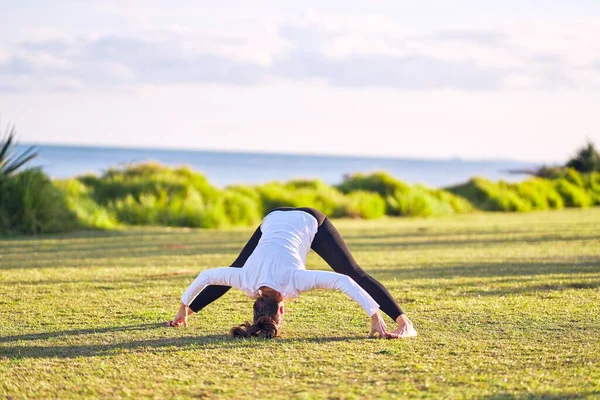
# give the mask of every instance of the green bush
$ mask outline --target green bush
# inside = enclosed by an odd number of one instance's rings
[[[157,196],[169,196],[181,194],[188,188],[193,188],[207,198],[214,198],[218,197],[219,190],[211,185],[204,176],[186,167],[172,169],[155,163],[144,163],[129,166],[120,169],[112,168],[105,172],[101,177],[87,176],[79,178],[83,183],[93,189],[94,196],[98,203],[105,205],[116,200],[122,200],[130,196],[139,201],[145,195],[148,202],[148,195]]]
[[[600,205],[600,172],[594,172],[589,175],[588,181],[589,183],[589,190],[593,203],[593,205]]]
[[[471,212],[473,211],[473,207],[471,203],[465,199],[447,191],[439,189],[428,189],[428,193],[432,196],[440,201],[449,205],[452,213],[458,214]]]
[[[510,185],[503,181],[493,182],[483,178],[474,178],[464,184],[448,188],[449,191],[468,200],[472,205],[478,209],[486,211],[516,211],[520,212],[531,211],[533,208],[531,203],[520,197],[516,191]]]
[[[343,193],[349,193],[357,190],[379,193],[383,198],[399,193],[407,192],[410,190],[410,186],[400,181],[384,172],[378,172],[368,175],[358,173],[351,176],[346,176],[341,184],[336,187]]]
[[[432,193],[431,190],[422,186],[417,185],[405,192],[397,191],[394,195],[388,197],[388,208],[393,209],[393,215],[408,216],[418,216],[423,217],[447,215],[456,213],[453,207],[449,202],[440,199],[441,195]]]
[[[347,207],[348,199],[338,190],[330,186],[318,181],[303,181],[299,184],[300,181],[294,181],[287,184],[283,184],[276,182],[269,183],[258,186],[257,189],[261,197],[262,205],[262,210],[266,213],[275,208],[282,207],[312,207],[320,210],[331,217],[341,217],[347,215]]]
[[[325,187],[331,187],[320,180],[299,179],[295,179],[287,182],[283,186],[287,189],[293,190],[300,189],[312,189],[317,190],[321,189]]]
[[[166,218],[165,209],[166,202],[164,197],[156,196],[153,194],[142,194],[137,198],[130,194],[124,198],[116,200],[109,204],[109,209],[114,210],[119,220],[125,224],[136,225],[158,225],[159,221],[166,222],[173,222]]]
[[[137,200],[133,195],[128,195],[123,199],[118,199],[107,206],[114,211],[121,222],[132,225],[155,225],[178,226],[205,228],[217,228],[229,225],[223,198],[212,199],[209,203],[195,188],[191,187],[179,193],[169,196],[167,192],[163,190],[156,194],[141,194]]]
[[[119,222],[116,216],[111,210],[96,203],[92,197],[90,189],[78,179],[68,179],[54,181],[54,185],[62,191],[68,208],[76,217],[81,227],[88,228],[93,228],[110,229],[118,226]]]
[[[346,210],[344,214],[351,217],[357,218],[374,219],[379,218],[385,215],[386,207],[386,201],[377,193],[362,191],[352,191],[348,196],[348,201]]]
[[[576,170],[572,168],[567,168],[564,173],[563,178],[574,185],[580,188],[584,188],[586,185],[584,179],[584,177]]]
[[[417,216],[426,217],[434,214],[434,206],[432,203],[433,197],[428,195],[426,192],[419,190],[414,190],[404,193],[399,193],[397,192],[393,198],[389,200],[390,204],[395,205],[395,215],[406,216]]]
[[[256,220],[257,211],[252,209],[253,200],[241,194],[236,194],[232,191],[226,193],[212,186],[204,176],[187,167],[171,168],[154,163],[144,163],[117,169],[110,169],[99,177],[85,176],[78,179],[90,189],[93,198],[104,207],[122,223],[133,225],[161,225],[211,228],[234,225],[244,225]]]
[[[556,189],[563,199],[566,207],[587,207],[593,204],[592,198],[584,189],[575,185],[566,179],[560,179],[555,182],[555,187]]]
[[[540,210],[549,209],[560,209],[564,208],[564,201],[556,189],[552,181],[538,178],[533,178],[514,185],[518,194],[532,204],[532,209]]]
[[[186,168],[170,168],[151,163],[110,170],[98,177],[90,175],[68,180],[58,180],[53,183],[40,171],[31,170],[15,175],[2,177],[0,199],[0,232],[55,232],[78,228],[111,228],[123,225],[157,225],[214,228],[236,226],[256,226],[270,209],[284,206],[317,208],[331,217],[379,218],[385,215],[426,217],[470,212],[476,209],[487,211],[515,211],[520,212],[568,207],[585,207],[600,204],[600,173],[581,174],[573,169],[563,169],[556,172],[560,177],[556,179],[533,178],[519,183],[494,182],[481,178],[474,178],[464,184],[444,190],[417,185],[408,185],[383,172],[368,175],[358,174],[345,178],[343,183],[335,187],[318,180],[295,180],[284,183],[272,182],[256,186],[236,185],[221,189],[212,186],[203,175]]]
[[[292,195],[292,191],[285,189],[284,186],[277,182],[271,182],[255,187],[260,196],[260,200],[263,206],[263,212],[265,213],[275,208],[288,206],[297,207],[301,206],[301,202]]]
[[[262,219],[262,209],[255,198],[237,191],[225,190],[222,195],[222,204],[224,215],[227,220],[228,225],[235,226],[251,226],[258,225]]]
[[[176,196],[171,196],[167,204],[165,204],[165,209],[163,215],[163,219],[167,221],[166,225],[174,226],[195,227],[210,228],[219,226],[215,219],[215,215],[219,212],[209,205],[204,197],[193,187],[189,187]]]
[[[563,169],[560,178],[553,180],[534,178],[515,184],[508,184],[504,182],[492,182],[482,178],[475,178],[465,184],[449,188],[448,190],[466,199],[478,209],[488,211],[513,211],[524,212],[534,210],[559,209],[565,207],[586,207],[600,203],[599,178],[594,174],[581,174],[573,169]]]
[[[75,215],[69,210],[63,194],[50,180],[44,173],[37,169],[29,169],[13,175],[0,177],[0,233],[5,234],[21,233],[30,234],[62,232],[77,228],[77,220]]]

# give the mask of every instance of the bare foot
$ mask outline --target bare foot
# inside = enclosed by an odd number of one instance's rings
[[[398,338],[414,337],[417,336],[417,332],[414,327],[412,322],[405,314],[401,314],[396,320],[399,326],[391,333],[396,334]]]

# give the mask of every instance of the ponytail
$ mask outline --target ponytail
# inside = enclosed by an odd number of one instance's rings
[[[271,339],[279,335],[278,328],[276,322],[269,316],[260,316],[253,324],[246,322],[238,326],[233,327],[230,331],[231,336],[235,338],[247,338],[255,336],[267,339]]]

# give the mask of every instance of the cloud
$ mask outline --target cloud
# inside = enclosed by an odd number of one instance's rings
[[[42,41],[30,40],[0,47],[0,87],[12,90],[77,90],[90,87],[105,88],[147,84],[216,83],[235,85],[254,85],[274,79],[297,81],[317,80],[344,87],[385,87],[416,90],[443,88],[476,91],[511,89],[533,89],[582,88],[600,90],[600,70],[597,56],[600,52],[600,23],[592,18],[562,25],[555,23],[524,23],[486,29],[442,30],[419,34],[405,31],[392,21],[382,17],[339,17],[311,12],[296,21],[284,20],[233,34],[220,32],[198,31],[188,27],[181,27],[124,34],[99,34]]]

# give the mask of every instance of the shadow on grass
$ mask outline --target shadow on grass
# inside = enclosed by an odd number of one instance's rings
[[[541,293],[548,293],[574,289],[595,289],[600,288],[600,280],[596,280],[594,281],[570,282],[562,284],[558,283],[554,284],[543,284],[522,286],[501,288],[502,289],[484,290],[468,290],[463,294],[467,296],[497,296],[528,295],[537,295]]]
[[[596,278],[595,274],[600,274],[600,260],[595,258],[587,258],[582,260],[567,262],[549,262],[545,260],[516,263],[489,263],[436,265],[399,269],[364,268],[375,278],[382,281],[391,280],[408,280],[499,277],[512,277],[566,274],[593,275],[588,278],[582,276],[580,282],[551,283],[518,287],[522,281],[518,279],[508,279],[516,284],[510,288],[497,290],[478,290],[467,293],[478,295],[493,295],[514,294],[519,292],[559,290],[566,289],[586,289],[600,287],[600,281],[596,280],[589,281],[589,278]],[[125,278],[113,277],[101,277],[90,279],[52,279],[26,280],[10,283],[34,286],[80,284],[100,285],[113,284],[115,289],[120,289],[123,284],[145,286],[150,282],[177,282],[193,279],[203,268],[190,268],[168,273],[143,275]],[[436,283],[419,284],[419,288],[429,287]],[[459,282],[459,286],[466,285]]]
[[[187,232],[181,230],[173,231],[145,231],[102,231],[86,237],[76,237],[72,238],[68,235],[53,237],[42,236],[40,241],[33,237],[23,241],[19,249],[3,246],[3,258],[0,262],[0,269],[30,268],[41,267],[64,266],[72,261],[80,263],[82,259],[95,260],[93,259],[138,258],[164,256],[180,256],[222,254],[230,254],[234,258],[242,248],[249,236],[249,231],[229,231],[219,232],[220,240],[204,237],[211,231],[202,231],[198,230]],[[461,246],[481,246],[516,243],[536,243],[557,241],[566,242],[597,240],[597,236],[591,235],[567,236],[563,235],[511,236],[504,234],[500,238],[496,232],[479,233],[465,232],[446,232],[433,234],[405,233],[392,233],[382,236],[365,236],[359,238],[370,240],[366,242],[356,242],[357,236],[348,236],[351,251],[380,251],[384,249],[402,249],[426,247]],[[52,255],[52,263],[37,263],[30,259],[32,253]],[[65,239],[65,242],[45,243],[43,239]],[[93,239],[106,239],[113,238],[118,240],[105,240],[99,242]],[[74,239],[86,239],[82,242]],[[23,261],[28,261],[27,265],[23,265]]]
[[[370,340],[377,340],[361,336],[333,337],[319,337],[303,339],[295,339],[279,338],[271,340],[254,338],[250,339],[236,339],[223,335],[190,336],[168,338],[148,339],[115,343],[103,344],[59,346],[55,345],[49,346],[0,346],[0,358],[14,359],[35,358],[70,358],[103,356],[133,352],[145,352],[158,353],[170,351],[174,348],[207,349],[256,348],[279,343],[325,343]],[[130,326],[95,329],[87,329],[1,337],[0,342],[8,342],[20,340],[40,340],[66,336],[87,334],[156,329],[160,328],[165,330],[170,329],[161,324],[146,324]]]
[[[12,285],[17,284],[21,285],[34,286],[59,285],[71,285],[78,284],[93,285],[100,289],[122,289],[125,283],[128,286],[135,286],[137,285],[144,286],[151,282],[179,282],[183,280],[187,286],[204,268],[199,268],[196,270],[191,269],[187,270],[177,271],[172,273],[156,274],[125,278],[121,277],[101,277],[90,279],[50,279],[28,280],[23,280],[16,282],[11,282]]]
[[[482,399],[489,400],[532,400],[536,399],[555,400],[571,400],[587,398],[600,395],[600,392],[582,392],[580,393],[537,393],[515,394],[495,394],[488,396],[481,397]]]
[[[24,340],[43,340],[57,337],[72,336],[103,333],[115,332],[138,331],[164,327],[164,323],[150,323],[146,324],[110,327],[102,328],[93,328],[61,331],[45,332],[33,334],[29,334],[6,336],[0,337],[0,343]]]
[[[138,227],[135,229],[107,229],[85,230],[62,233],[31,235],[0,236],[3,242],[34,242],[42,240],[58,240],[83,241],[91,239],[106,238],[138,237],[143,236],[156,236],[184,234],[188,234],[196,229],[190,228],[150,228],[146,229]]]
[[[589,257],[579,260],[559,262],[549,262],[545,260],[522,262],[492,262],[488,263],[437,265],[408,268],[400,268],[392,270],[386,269],[364,269],[376,278],[382,280],[398,279],[402,280],[425,279],[446,279],[458,277],[492,277],[515,276],[529,276],[559,274],[585,274],[600,273],[600,259],[593,257]]]
[[[490,238],[474,237],[467,236],[463,239],[454,239],[449,234],[450,238],[446,239],[407,241],[404,240],[392,242],[386,241],[375,241],[364,243],[351,243],[350,248],[353,250],[367,251],[371,250],[376,251],[380,251],[384,248],[388,249],[393,248],[399,249],[419,247],[433,247],[446,246],[450,247],[463,246],[498,245],[504,244],[525,243],[562,242],[585,241],[591,241],[599,239],[597,235],[560,236],[561,235],[549,235],[530,237],[494,237]],[[426,239],[427,235],[422,238]]]
[[[3,256],[16,258],[20,256],[31,256],[31,253],[42,254],[51,254],[59,260],[65,260],[87,258],[97,258],[144,257],[160,255],[180,255],[203,254],[226,253],[234,254],[242,249],[244,243],[240,240],[235,242],[229,241],[212,241],[193,242],[188,240],[186,241],[178,241],[177,243],[167,242],[154,242],[145,244],[139,242],[128,243],[128,242],[111,245],[107,245],[103,243],[81,248],[62,247],[59,245],[49,248],[27,248],[16,251],[10,251],[4,252]]]

